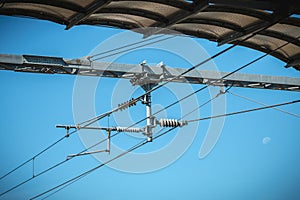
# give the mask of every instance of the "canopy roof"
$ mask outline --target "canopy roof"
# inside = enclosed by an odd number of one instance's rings
[[[109,26],[128,29],[154,27],[171,29],[189,35],[200,38],[204,38],[216,42],[220,45],[230,43],[234,43],[264,52],[270,52],[274,51],[272,55],[285,62],[287,67],[291,66],[300,71],[300,19],[298,15],[300,12],[300,1],[286,0],[198,0],[191,1],[177,0],[136,0],[132,1],[118,0],[104,1],[106,0],[0,0],[0,15],[7,15],[33,17],[35,18],[49,20],[61,24],[66,25],[66,29],[82,24]],[[145,31],[140,31],[146,36],[163,32],[159,31],[149,32],[146,28]],[[283,48],[275,49],[287,43]]]

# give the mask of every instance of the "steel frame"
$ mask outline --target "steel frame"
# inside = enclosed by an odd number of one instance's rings
[[[92,62],[87,59],[66,59],[58,57],[37,56],[31,55],[14,55],[0,54],[0,70],[8,70],[18,72],[25,72],[51,74],[63,74],[89,76],[98,76],[103,77],[132,79],[146,76],[142,66],[138,64],[126,64],[103,62]],[[147,76],[151,81],[148,83],[158,83],[161,81],[168,81],[180,83],[201,84],[207,84],[217,86],[227,86],[264,89],[281,90],[300,92],[300,78],[249,74],[235,73],[220,81],[220,78],[225,76],[228,72],[220,72],[204,70],[194,70],[182,76],[179,76],[188,69],[184,68],[173,68],[162,65],[160,66],[146,66]]]

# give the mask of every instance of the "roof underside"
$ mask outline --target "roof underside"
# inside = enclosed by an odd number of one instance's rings
[[[128,1],[124,0],[114,0],[110,1],[100,0],[0,0],[0,15],[7,15],[33,17],[35,18],[49,20],[61,24],[66,25],[66,29],[82,24],[108,26],[116,27],[126,29],[142,28],[139,32],[147,36],[162,33],[161,31],[140,31],[144,28],[151,27],[166,28],[189,35],[200,38],[204,38],[216,42],[220,45],[224,44],[233,43],[260,51],[268,53],[272,52],[272,55],[286,63],[286,67],[293,67],[300,71],[300,18],[297,17],[300,13],[300,2],[296,0],[200,0],[188,1],[190,0],[149,0],[145,1],[141,0]],[[284,47],[277,49],[277,48],[287,43]]]

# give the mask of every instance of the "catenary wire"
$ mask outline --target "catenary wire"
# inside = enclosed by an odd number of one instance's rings
[[[0,180],[1,180],[15,171],[31,161],[45,152],[63,140],[66,136],[62,137],[47,147],[45,148],[34,156],[24,162],[18,166],[16,167],[12,170],[2,176],[1,176]],[[2,195],[1,193],[0,196]]]
[[[267,109],[271,108],[278,107],[291,104],[299,103],[300,101],[300,100],[294,100],[296,101],[291,101],[283,103],[270,105],[269,106],[265,106],[251,109],[238,111],[229,113],[223,114],[212,116],[206,117],[190,120],[188,120],[189,123],[194,122],[206,120],[222,117],[230,116],[240,114],[251,112]]]
[[[67,184],[76,182],[77,181],[91,173],[96,170],[117,159],[133,151],[134,150],[139,148],[150,142],[146,139],[133,146],[124,152],[105,162],[87,171],[60,184],[55,186],[50,189],[39,194],[31,198],[30,200],[32,200],[42,196],[52,191],[62,187]],[[155,140],[169,132],[175,129],[177,127],[174,127],[152,138]]]
[[[176,35],[174,35],[164,38],[154,41],[144,44],[134,47],[120,51],[107,55],[97,58],[91,59],[91,61],[96,61],[104,58],[111,57],[115,55],[116,55],[127,52],[133,50],[138,49],[138,48],[153,44],[160,42],[176,37]]]
[[[267,104],[257,101],[248,97],[243,96],[239,94],[238,94],[228,91],[228,93],[232,95],[243,99],[248,101],[253,102],[255,103],[263,106],[267,106]],[[295,117],[300,118],[300,116],[294,113],[289,112],[285,110],[280,109],[280,108],[275,107],[272,109],[274,109],[281,112]]]
[[[16,167],[12,170],[0,177],[0,181],[1,180],[7,176],[15,171],[23,166],[31,161],[32,161],[33,158],[29,159],[18,166]]]
[[[105,51],[89,56],[89,58],[91,58],[102,55],[113,52],[119,50],[129,47],[139,44],[145,43],[145,42],[160,38],[164,36],[165,35],[159,35],[151,38],[145,39],[141,41],[136,42],[124,45],[120,47],[115,48],[110,50]]]
[[[205,105],[209,103],[220,96],[227,93],[232,87],[231,85],[230,87],[228,87],[225,91],[221,91],[212,98],[208,100],[202,104],[198,106],[183,116],[183,118],[189,115],[197,110],[198,110]]]
[[[249,36],[242,40],[237,42],[229,47],[223,50],[211,57],[192,67],[187,70],[181,74],[175,77],[156,87],[151,89],[144,94],[137,98],[134,99],[137,100],[144,96],[144,95],[149,93],[163,86],[168,83],[174,79],[179,77],[195,69],[200,66],[217,57],[228,51],[239,44],[241,42],[247,40],[255,35],[256,34],[253,34]],[[271,54],[277,50],[291,43],[291,41],[290,41],[271,51],[249,63],[247,65],[240,68],[232,72],[221,78],[222,79],[223,79],[244,68],[265,57],[266,56]],[[13,171],[17,170],[20,167],[24,165],[37,156],[38,156],[54,146],[66,137],[67,136],[65,136],[60,139],[49,146],[43,150],[35,156],[23,163],[14,169]],[[92,118],[96,120],[94,120],[86,125],[87,126],[105,117],[118,110],[119,109],[114,109],[112,113],[112,111],[108,112],[103,115],[97,116],[96,118]],[[206,86],[185,97],[180,100],[181,101],[202,90],[208,87]],[[178,103],[179,101],[178,102],[170,104],[167,108],[168,108]],[[11,173],[10,172],[4,176],[4,177]],[[299,40],[299,37],[295,38]],[[77,131],[76,129],[75,131],[71,133],[73,133]],[[163,108],[159,111],[164,110]],[[88,120],[86,121],[90,121],[92,120]],[[171,36],[174,37],[176,36]]]

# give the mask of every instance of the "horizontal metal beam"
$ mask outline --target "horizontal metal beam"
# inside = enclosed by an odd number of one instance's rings
[[[124,64],[104,62],[92,62],[87,59],[67,59],[56,57],[35,56],[29,55],[8,55],[0,54],[0,70],[10,70],[18,72],[44,73],[49,74],[67,74],[72,75],[95,76],[130,79],[135,81],[147,73],[147,77],[149,80],[154,82],[167,81],[171,80],[172,82],[196,84],[206,84],[220,86],[227,86],[253,88],[281,90],[300,92],[300,78],[274,76],[247,74],[235,73],[220,81],[220,78],[226,76],[227,72],[222,72],[203,70],[194,70],[182,76],[179,76],[188,69],[182,68],[176,68],[161,66],[143,66],[136,64]]]

